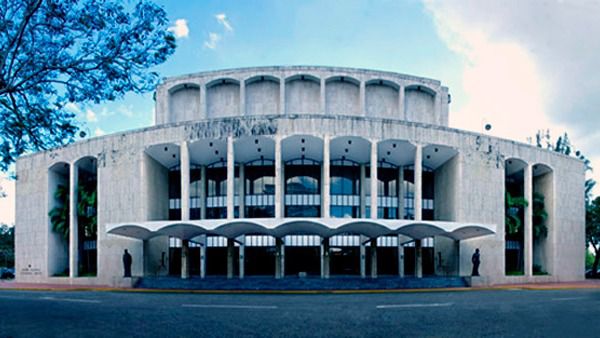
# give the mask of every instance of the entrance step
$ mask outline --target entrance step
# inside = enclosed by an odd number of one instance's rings
[[[378,289],[382,290],[403,289],[438,288],[469,287],[467,281],[464,277],[425,277],[421,278],[407,277],[403,278],[395,277],[380,277],[375,279],[367,278],[363,279],[356,276],[333,276],[328,279],[322,279],[316,276],[298,277],[286,277],[282,279],[278,279],[268,276],[261,277],[257,276],[249,276],[243,279],[236,278],[216,277],[211,276],[204,279],[194,277],[184,280],[177,277],[143,277],[135,286],[139,288],[158,289],[210,290],[271,290],[282,291],[287,290],[291,291],[314,290],[373,290]]]

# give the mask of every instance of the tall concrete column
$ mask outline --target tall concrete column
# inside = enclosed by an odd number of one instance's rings
[[[406,120],[405,105],[404,100],[405,102],[404,94],[405,88],[404,86],[400,86],[399,90],[398,101],[398,112],[401,120]]]
[[[456,240],[454,244],[455,246],[455,268],[456,276],[460,276],[460,241],[458,240]]]
[[[398,219],[404,219],[405,207],[405,202],[404,197],[405,193],[404,182],[404,168],[403,166],[399,166],[398,170],[398,185],[397,183],[398,191]]]
[[[416,144],[415,158],[414,169],[414,206],[414,219],[418,221],[422,220],[422,144]]]
[[[199,82],[200,98],[199,106],[200,112],[200,118],[203,119],[207,117],[207,111],[206,106],[207,108],[206,99],[206,87],[204,84],[200,83]]]
[[[227,219],[234,219],[234,194],[235,172],[235,165],[233,139],[230,135],[227,139],[227,201]]]
[[[241,235],[238,239],[241,243],[239,247],[239,279],[243,279],[245,275],[245,235]]]
[[[324,78],[322,78],[320,82],[320,107],[322,114],[327,114],[326,99],[326,82]]]
[[[370,242],[370,246],[371,250],[370,249],[371,259],[371,278],[377,278],[377,238],[372,238]]]
[[[240,82],[240,86],[239,105],[239,114],[242,116],[244,116],[246,112],[246,102],[245,85],[245,81],[243,80],[241,81]]]
[[[532,164],[527,164],[524,170],[524,194],[525,198],[528,202],[528,206],[525,208],[524,219],[524,270],[525,276],[532,276],[533,272],[532,270],[533,258],[533,236],[532,226],[533,204],[533,189],[532,168]]]
[[[361,278],[366,278],[366,251],[365,244],[366,238],[364,235],[360,235],[359,242],[360,240],[360,272]]]
[[[366,218],[366,168],[365,164],[361,164],[360,167],[360,185],[359,183],[360,191],[360,218]]]
[[[184,279],[188,279],[189,277],[189,241],[187,240],[182,240],[181,261],[181,278]]]
[[[205,278],[206,274],[206,258],[207,240],[207,236],[202,234],[200,242],[201,245],[200,250],[200,276],[201,278]]]
[[[180,145],[180,168],[181,190],[181,220],[186,221],[190,219],[190,160],[188,142],[183,140]]]
[[[283,215],[284,199],[283,195],[284,189],[284,181],[282,173],[282,154],[281,137],[277,134],[274,139],[275,143],[275,218],[281,218]]]
[[[422,244],[421,240],[415,240],[415,274],[417,278],[422,278],[423,274],[422,269]]]
[[[78,223],[77,210],[77,199],[78,175],[79,171],[76,163],[72,163],[70,167],[69,186],[69,239],[69,275],[71,278],[78,277],[79,251]]]
[[[330,154],[330,135],[325,135],[323,139],[323,154],[322,177],[322,192],[321,190],[322,200],[321,202],[322,206],[322,218],[330,218]]]
[[[206,212],[207,208],[206,203],[206,192],[207,186],[206,171],[206,167],[207,166],[203,165],[201,167],[201,171],[200,176],[201,174],[200,201],[200,218],[202,219],[206,219]]]
[[[244,163],[240,163],[239,168],[239,184],[238,188],[239,214],[239,218],[245,218],[245,165]]]
[[[329,238],[324,238],[322,239],[321,248],[321,278],[328,279],[330,274],[329,263],[330,256],[329,255]]]
[[[285,277],[285,242],[282,240],[280,252],[280,259],[281,271],[280,275],[282,279],[283,278]]]
[[[283,240],[280,238],[276,238],[276,245],[275,266],[275,278],[278,279],[283,278],[283,271],[282,260],[281,258],[283,254]]]
[[[279,114],[284,115],[285,113],[285,86],[286,88],[285,78],[282,77],[280,80],[280,84],[279,103]]]
[[[405,276],[404,265],[404,247],[402,244],[402,235],[398,235],[397,237],[398,241],[398,273],[399,277],[403,277]]]
[[[365,116],[367,115],[366,108],[366,85],[365,81],[361,81],[360,83],[359,92],[359,98],[360,102],[359,107],[361,116]]]
[[[227,278],[229,279],[233,278],[234,270],[234,265],[233,267],[234,261],[234,249],[235,249],[233,240],[228,238],[227,241]]]
[[[370,178],[371,192],[370,201],[371,219],[378,219],[378,202],[377,204],[378,196],[378,176],[377,167],[378,169],[377,160],[377,145],[378,147],[377,140],[373,139],[371,141],[370,173]]]

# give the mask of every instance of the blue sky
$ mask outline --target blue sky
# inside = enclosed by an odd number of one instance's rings
[[[575,145],[593,161],[595,179],[600,182],[600,116],[597,112],[600,102],[597,59],[600,52],[600,1],[522,0],[487,1],[473,0],[339,0],[335,1],[297,0],[249,0],[245,1],[203,0],[199,1],[157,1],[166,9],[178,42],[177,51],[167,62],[156,69],[165,77],[207,70],[266,65],[327,65],[379,69],[438,79],[449,88],[452,98],[450,109],[450,127],[482,132],[485,123],[493,124],[489,134],[524,142],[539,129],[549,129],[555,138],[566,131]],[[118,101],[95,106],[70,106],[90,136],[152,126],[154,103],[150,94],[129,95]],[[0,184],[9,197],[0,199],[0,222],[12,224],[14,220],[14,182],[0,177]]]

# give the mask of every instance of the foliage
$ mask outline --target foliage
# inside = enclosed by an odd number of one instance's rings
[[[586,252],[585,265],[586,269],[591,269],[593,265],[595,259],[595,255],[588,250],[586,250]]]
[[[132,4],[111,0],[0,0],[0,97],[0,171],[6,171],[19,155],[31,150],[42,150],[67,143],[73,140],[78,130],[73,113],[67,109],[70,103],[98,103],[119,98],[128,92],[143,93],[154,89],[159,79],[158,74],[147,70],[164,62],[175,50],[175,37],[167,30],[168,22],[167,15],[162,8],[148,0],[139,0]]]
[[[533,193],[532,217],[532,221],[533,235],[534,239],[539,239],[547,237],[547,229],[546,222],[548,215],[545,209],[544,196],[539,193]]]
[[[507,191],[505,195],[505,208],[506,212],[505,217],[505,222],[508,235],[509,234],[517,234],[520,230],[522,223],[521,219],[519,215],[520,211],[524,208],[528,206],[528,201],[523,197],[514,197]]]
[[[0,266],[9,267],[14,267],[14,261],[15,257],[14,250],[14,227],[10,227],[5,224],[0,224]]]
[[[70,225],[69,216],[69,189],[67,186],[59,184],[56,189],[54,196],[57,206],[52,209],[49,213],[50,219],[52,226],[53,231],[59,234],[67,241],[69,237],[69,229]]]
[[[85,238],[94,238],[97,233],[97,215],[96,211],[97,205],[97,200],[96,181],[92,180],[78,186],[78,201],[77,205],[78,221],[78,226],[84,230],[83,234]]]
[[[598,270],[598,266],[600,262],[600,197],[596,197],[587,207],[586,214],[586,241],[588,245],[591,245],[594,251],[595,259],[593,263],[593,275]]]

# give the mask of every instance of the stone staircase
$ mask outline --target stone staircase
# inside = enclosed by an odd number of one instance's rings
[[[337,290],[375,290],[412,289],[469,287],[466,277],[425,277],[421,278],[407,277],[403,278],[395,277],[380,277],[376,279],[367,278],[363,279],[355,276],[334,276],[329,279],[322,279],[318,277],[287,277],[279,280],[269,276],[248,276],[243,279],[236,278],[230,279],[223,277],[212,277],[203,278],[195,277],[185,280],[175,277],[142,277],[135,286],[136,288],[157,289],[209,290],[268,290],[276,291]]]

